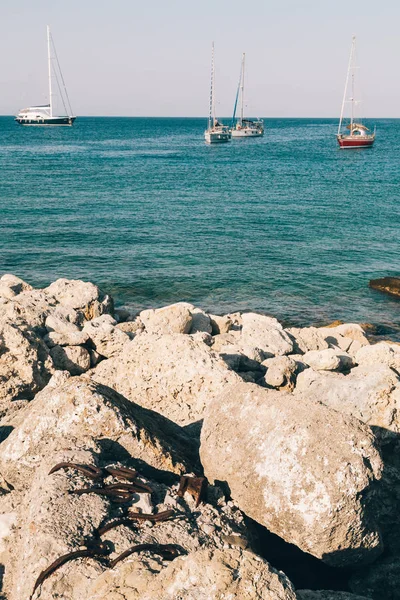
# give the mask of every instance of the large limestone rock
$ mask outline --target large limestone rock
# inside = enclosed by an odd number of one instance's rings
[[[56,346],[77,346],[82,345],[87,343],[89,339],[89,336],[86,332],[80,331],[76,332],[68,333],[61,333],[51,332],[44,336],[43,340],[49,348]]]
[[[6,423],[13,428],[12,432],[0,446],[0,472],[7,481],[13,485],[26,486],[49,447],[57,448],[89,446],[99,440],[121,447],[137,459],[143,460],[155,468],[179,473],[191,470],[196,467],[196,449],[181,428],[162,416],[134,404],[107,387],[79,378],[66,378],[64,382],[59,379],[37,395],[34,401]]]
[[[275,570],[263,559],[248,551],[235,548],[229,548],[224,550],[201,549],[176,559],[167,567],[157,574],[132,562],[111,573],[104,574],[91,588],[91,600],[121,599],[128,600],[176,600],[181,598],[187,600],[296,600],[296,594],[290,581],[283,573]]]
[[[338,351],[331,348],[328,349],[309,351],[303,355],[302,360],[313,369],[319,371],[344,371],[352,368],[355,364],[353,358],[348,354],[342,351]]]
[[[347,376],[340,373],[327,373],[317,372],[312,369],[307,369],[297,377],[296,394],[301,394],[302,398],[319,401],[336,410],[356,417],[370,425],[395,432],[400,432],[400,422],[398,417],[400,408],[400,397],[399,378],[393,370],[386,366],[376,364],[374,369],[369,365],[355,367]]]
[[[71,375],[79,375],[87,371],[91,365],[90,355],[87,349],[80,346],[60,346],[56,345],[49,351],[56,369],[68,371]]]
[[[359,349],[364,346],[370,344],[364,330],[359,324],[349,323],[344,323],[338,325],[327,327],[322,327],[318,329],[320,335],[323,336],[330,347],[337,348],[354,356]]]
[[[93,464],[93,452],[81,450],[57,453],[50,445],[51,452],[41,457],[29,489],[26,494],[19,499],[17,526],[8,542],[8,553],[5,566],[5,584],[8,600],[18,600],[30,598],[37,578],[54,560],[85,545],[87,540],[94,539],[96,530],[107,517],[109,504],[109,500],[94,494],[89,494],[79,497],[68,493],[73,489],[90,485],[90,481],[71,470],[60,475],[47,475],[53,465],[64,460],[76,461],[85,464]],[[56,597],[66,599],[83,597],[91,580],[99,576],[104,568],[97,560],[75,560],[47,579],[36,593],[35,597],[44,600],[52,600]],[[70,572],[73,565],[73,577],[64,576]]]
[[[56,310],[57,304],[56,299],[40,290],[27,290],[20,293],[6,302],[0,304],[0,318],[7,318],[15,324],[29,324],[30,327],[40,332],[47,332],[44,325],[47,317]]]
[[[366,366],[368,365],[372,368],[376,368],[377,364],[381,365],[385,365],[391,368],[400,374],[400,346],[396,344],[387,342],[381,342],[376,344],[365,346],[359,349],[355,356],[355,360],[359,365]]]
[[[21,400],[31,400],[37,392],[46,386],[54,369],[46,346],[33,330],[26,325],[17,325],[7,319],[0,319],[0,415],[3,416],[9,409],[12,401]]]
[[[243,515],[232,502],[226,503],[220,488],[208,487],[207,501],[196,507],[194,499],[187,493],[181,498],[178,494],[179,483],[168,484],[158,481],[158,473],[154,471],[155,479],[144,478],[139,465],[139,477],[152,488],[152,494],[136,494],[128,506],[119,506],[96,494],[74,495],[72,491],[90,486],[99,486],[81,473],[73,469],[60,470],[52,474],[48,473],[55,464],[63,461],[100,466],[114,464],[115,448],[110,444],[96,444],[91,448],[56,449],[51,441],[26,490],[17,487],[8,495],[14,507],[12,518],[13,527],[7,526],[7,538],[4,542],[5,552],[0,556],[5,567],[5,590],[8,600],[18,600],[29,597],[38,574],[60,556],[95,541],[98,527],[121,515],[127,516],[128,511],[155,513],[173,509],[173,518],[153,526],[147,521],[141,522],[137,530],[121,525],[103,534],[102,539],[111,549],[111,560],[135,544],[172,544],[185,554],[194,555],[200,548],[212,555],[227,549],[225,561],[230,562],[230,556],[238,557],[247,578],[256,580],[251,584],[257,589],[257,574],[242,551],[249,544]],[[134,592],[142,594],[154,589],[152,600],[167,591],[164,586],[176,576],[162,573],[170,563],[163,561],[150,551],[138,553],[122,561],[113,569],[108,568],[107,562],[94,559],[74,560],[65,564],[46,579],[37,594],[42,600],[61,598],[65,600],[92,600],[101,597],[110,600],[124,591],[124,599]],[[285,588],[286,581],[282,573],[276,577],[263,560],[251,555],[257,570],[263,569],[263,582],[279,590],[278,579]],[[0,512],[5,508],[4,496],[0,496]],[[107,477],[106,483],[116,482],[114,478]],[[178,568],[172,572],[178,575]],[[232,581],[233,591],[236,584]]]
[[[192,336],[179,334],[167,335],[157,335],[141,334],[128,344],[121,355],[100,363],[92,374],[94,380],[111,387],[133,402],[161,413],[180,425],[186,425],[202,419],[207,404],[228,385],[240,381],[238,375],[228,369],[227,365],[203,342]]]
[[[130,337],[127,333],[116,327],[117,323],[109,314],[104,314],[84,324],[83,333],[87,334],[95,349],[102,357],[110,358],[118,354],[123,351],[126,344],[130,342]]]
[[[55,298],[59,304],[78,310],[83,313],[86,319],[90,320],[105,313],[113,313],[113,303],[111,297],[102,293],[100,289],[92,283],[79,280],[70,280],[63,278],[57,280],[43,290],[47,294]]]
[[[244,346],[256,348],[264,354],[264,360],[272,355],[283,355],[288,354],[293,351],[293,342],[278,321],[274,318],[254,313],[242,313],[242,323],[241,341]]]
[[[338,413],[305,398],[301,402],[293,395],[273,390],[265,390],[255,385],[243,383],[228,390],[208,406],[201,434],[201,460],[207,477],[212,481],[227,481],[232,497],[245,513],[288,542],[334,566],[368,563],[376,559],[382,550],[380,534],[374,522],[374,507],[370,506],[372,484],[381,478],[383,466],[374,437],[369,428],[356,419]]]
[[[4,274],[0,279],[0,297],[6,298],[10,299],[17,295],[23,291],[28,291],[34,288],[21,279],[11,274]]]
[[[293,340],[294,342],[294,351],[297,353],[305,353],[309,351],[328,349],[329,345],[324,337],[316,327],[306,327],[304,328],[288,328],[286,331]]]
[[[142,311],[139,316],[147,332],[157,334],[189,333],[191,329],[193,318],[190,309],[193,306],[186,303],[178,303],[154,310],[152,309]]]

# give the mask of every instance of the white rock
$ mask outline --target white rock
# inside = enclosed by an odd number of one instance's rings
[[[304,354],[302,358],[303,362],[307,364],[312,368],[316,370],[329,371],[341,371],[349,369],[356,365],[355,363],[350,355],[344,352],[335,350],[331,348],[328,349],[309,351]]]
[[[193,319],[187,303],[178,303],[154,310],[152,309],[142,311],[139,316],[147,332],[158,334],[189,333],[191,329]]]
[[[371,426],[376,426],[385,430],[400,432],[400,424],[398,416],[400,413],[399,378],[395,372],[385,365],[377,363],[377,368],[372,369],[369,365],[354,367],[347,376],[340,373],[318,372],[312,369],[308,369],[298,375],[297,380],[295,394],[301,394],[301,398],[319,401],[336,410],[356,417]]]
[[[355,359],[358,364],[367,366],[368,365],[372,367],[378,364],[386,365],[392,368],[398,373],[400,373],[400,346],[393,343],[382,342],[372,345],[364,346],[358,350],[355,356]]]
[[[305,327],[303,328],[289,328],[285,331],[294,339],[294,351],[297,353],[305,353],[310,351],[327,349],[329,346],[324,337],[316,327]]]
[[[89,336],[86,332],[82,331],[76,331],[78,332],[66,333],[59,333],[51,332],[44,336],[43,340],[49,348],[56,346],[77,346],[82,345],[88,342]]]
[[[15,295],[19,294],[24,291],[29,291],[33,289],[33,287],[18,277],[14,275],[10,274],[4,274],[0,279],[1,285],[9,288]]]
[[[47,317],[45,322],[45,326],[48,332],[54,332],[60,334],[71,334],[81,332],[78,326],[72,322],[71,322],[62,314],[55,312]]]
[[[166,335],[156,335],[144,334],[137,337],[126,346],[123,353],[110,360],[101,362],[92,374],[93,379],[116,390],[130,400],[160,413],[182,426],[202,419],[207,403],[227,385],[241,380],[204,342],[197,340],[192,336],[180,334]]]
[[[92,283],[78,280],[70,280],[61,278],[54,282],[42,291],[53,297],[61,304],[82,311],[86,319],[89,320],[99,316],[104,313],[111,313],[113,310],[113,303],[111,297],[102,293],[97,286]]]
[[[356,419],[333,411],[322,404],[303,398],[300,403],[294,395],[279,391],[268,390],[252,384],[242,383],[226,391],[208,405],[202,429],[200,454],[205,474],[210,481],[226,481],[233,499],[246,514],[288,542],[332,565],[339,566],[372,562],[383,551],[379,531],[374,521],[376,507],[371,504],[373,497],[370,486],[382,477],[383,466],[374,436],[368,427]]]
[[[195,450],[192,443],[181,428],[162,416],[129,402],[111,389],[77,377],[71,377],[58,387],[49,386],[35,396],[35,400],[9,420],[9,425],[14,428],[6,440],[0,444],[0,471],[7,481],[21,489],[30,485],[30,480],[45,456],[49,455],[49,448],[59,449],[68,448],[91,447],[98,439],[105,439],[115,443],[138,460],[144,461],[155,468],[180,473],[190,472],[196,468]]]
[[[198,332],[203,332],[208,334],[212,334],[212,329],[210,317],[209,315],[199,308],[193,307],[190,311],[192,318],[192,323],[190,331],[190,334],[194,334]]]
[[[111,600],[229,600],[296,600],[296,595],[292,584],[284,574],[272,568],[267,561],[246,550],[235,548],[221,550],[201,549],[176,559],[161,571],[140,568],[132,561],[109,575],[102,575],[90,590],[92,599]]]
[[[246,347],[253,347],[264,355],[264,359],[270,357],[270,355],[283,355],[288,354],[293,351],[293,344],[288,335],[284,330],[280,323],[274,318],[254,313],[244,313],[242,316],[242,328],[241,343]],[[254,358],[252,355],[250,358]]]

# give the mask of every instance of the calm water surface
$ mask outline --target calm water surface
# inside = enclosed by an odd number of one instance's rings
[[[114,295],[118,304],[138,308],[161,305],[184,299],[217,312],[247,309],[264,311],[294,324],[301,325],[339,319],[400,325],[400,303],[368,288],[369,278],[400,274],[399,220],[400,212],[400,120],[378,120],[376,146],[369,150],[338,150],[335,120],[266,119],[266,136],[257,140],[238,140],[226,145],[208,147],[203,143],[204,119],[79,118],[73,128],[41,128],[17,126],[11,117],[0,117],[0,272],[12,272],[40,287],[60,277],[92,280]]]

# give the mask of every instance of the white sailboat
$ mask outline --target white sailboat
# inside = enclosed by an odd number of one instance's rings
[[[204,134],[206,143],[210,144],[219,143],[223,143],[231,141],[231,133],[228,126],[226,126],[219,122],[215,115],[215,101],[214,97],[215,87],[215,77],[214,54],[214,42],[212,45],[211,79],[210,100],[208,127]]]
[[[357,67],[355,63],[356,37],[353,35],[351,49],[346,79],[340,117],[337,135],[336,135],[340,148],[369,148],[373,146],[375,139],[375,130],[373,133],[356,117],[355,112],[359,102],[355,97],[355,71]],[[344,112],[346,103],[350,103],[351,107],[351,114],[350,121],[346,126],[347,131],[342,132],[342,127],[344,119]],[[347,97],[348,84],[351,78],[351,96]]]
[[[49,105],[33,106],[20,110],[15,119],[20,125],[72,125],[76,118],[73,114],[68,95],[64,80],[59,63],[49,25],[47,28],[48,69],[49,93]],[[65,111],[65,115],[55,115],[53,110],[54,106],[54,95],[52,81],[53,77],[55,79],[63,105]],[[55,60],[57,68],[53,65]],[[54,58],[52,55],[52,49],[54,53]]]
[[[236,97],[232,122],[232,137],[243,138],[262,137],[264,133],[264,125],[262,120],[253,120],[244,118],[244,91],[245,69],[245,53],[243,53],[242,58],[241,68],[239,82]],[[236,121],[236,113],[239,96],[240,94],[240,117]]]

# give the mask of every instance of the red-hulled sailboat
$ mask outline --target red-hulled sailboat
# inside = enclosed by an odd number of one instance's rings
[[[353,36],[345,87],[337,136],[338,143],[341,148],[367,148],[373,146],[375,139],[375,130],[372,134],[367,127],[355,119],[355,108],[359,102],[355,98],[355,52],[356,38]],[[351,103],[351,114],[350,123],[346,126],[347,132],[342,132],[344,109],[347,102]],[[347,98],[347,92],[350,76],[351,74],[351,97]]]

